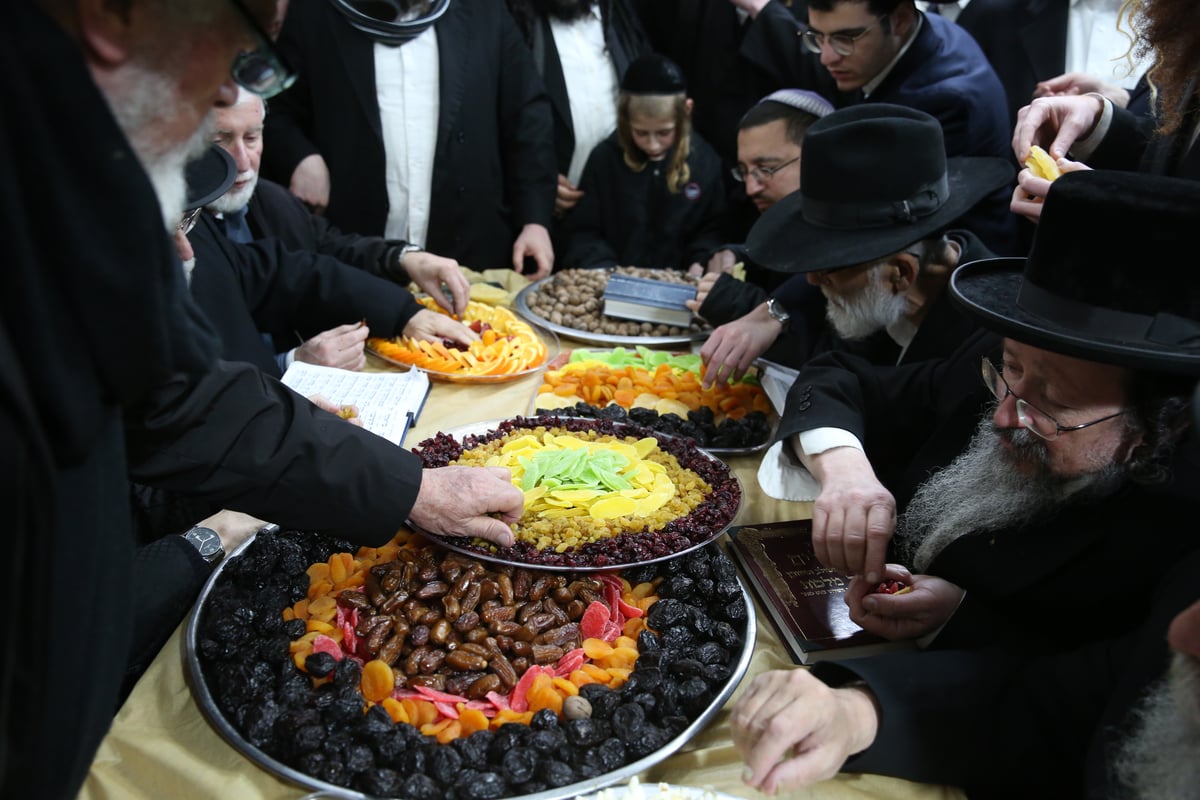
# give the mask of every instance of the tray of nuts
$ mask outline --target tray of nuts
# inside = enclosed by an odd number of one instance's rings
[[[183,653],[189,685],[205,718],[232,747],[273,775],[324,796],[363,799],[371,797],[563,800],[626,781],[679,750],[719,713],[749,666],[757,629],[752,602],[730,559],[715,544],[662,563],[584,576],[496,566],[445,550],[406,530],[381,548],[354,548],[350,543],[312,532],[260,533],[219,565],[203,589],[187,626]]]
[[[697,447],[693,440],[662,433],[624,421],[546,414],[536,417],[475,423],[437,434],[412,448],[426,468],[456,465],[507,467],[526,496],[523,516],[514,526],[515,544],[502,548],[484,540],[425,534],[450,549],[490,561],[538,569],[600,571],[667,560],[710,543],[724,533],[740,508],[742,493],[738,479],[721,460]]]
[[[615,273],[679,283],[697,284],[696,280],[676,271],[631,267],[618,267],[613,270],[593,269],[574,269],[562,270],[527,286],[518,293],[514,301],[514,309],[527,319],[543,326],[561,336],[590,344],[609,345],[678,346],[706,338],[711,331],[710,325],[697,318],[689,328],[618,319],[602,314],[604,291],[609,275]]]

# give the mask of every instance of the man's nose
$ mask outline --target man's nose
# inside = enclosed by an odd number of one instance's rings
[[[1010,391],[1004,398],[999,401],[993,415],[993,422],[998,428],[1005,429],[1014,429],[1022,426],[1016,408],[1016,398]]]
[[[1168,637],[1169,644],[1175,651],[1188,654],[1194,658],[1200,659],[1200,602],[1196,602],[1191,606],[1178,614],[1169,626]]]
[[[836,52],[828,40],[822,42],[820,57],[820,63],[827,66],[838,62],[844,57]]]
[[[765,191],[766,185],[757,179],[752,173],[746,173],[744,180],[745,190],[747,195],[753,197]]]
[[[244,141],[238,139],[226,149],[234,160],[239,174],[249,171],[251,167],[250,162],[248,149],[245,145]]]

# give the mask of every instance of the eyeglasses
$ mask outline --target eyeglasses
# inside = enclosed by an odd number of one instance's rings
[[[1016,407],[1019,423],[1033,433],[1046,440],[1053,441],[1062,433],[1080,430],[1120,416],[1128,412],[1123,410],[1093,421],[1073,426],[1062,426],[1055,418],[1015,395],[1009,386],[1001,371],[985,357],[982,361],[982,373],[983,381],[998,401],[1002,401],[1010,395],[1016,398]]]
[[[748,169],[740,165],[732,168],[731,173],[732,177],[739,182],[744,182],[748,176],[753,177],[758,183],[766,183],[778,172],[793,163],[798,162],[799,156],[798,156],[772,167],[756,166]]]
[[[265,99],[274,97],[292,85],[297,77],[273,43],[270,37],[263,29],[241,0],[231,0],[232,5],[237,9],[249,26],[256,40],[256,49],[243,51],[237,55],[231,68],[231,74],[235,82],[245,89]]]
[[[836,32],[831,34],[824,34],[811,28],[797,33],[804,47],[812,53],[820,55],[826,40],[835,53],[841,56],[849,56],[854,52],[857,41],[865,36],[872,28],[883,24],[889,15],[883,15],[874,23],[862,28]]]
[[[199,216],[204,207],[198,207],[186,212],[182,218],[178,226],[178,231],[186,236],[195,226]]]

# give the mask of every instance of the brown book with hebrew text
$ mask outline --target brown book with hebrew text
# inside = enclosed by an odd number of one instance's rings
[[[916,647],[915,641],[891,641],[865,631],[850,619],[844,596],[850,582],[850,577],[818,563],[813,549],[810,520],[792,521],[730,527],[729,551],[749,581],[753,591],[773,621],[794,660],[801,664],[832,658],[845,659]]]

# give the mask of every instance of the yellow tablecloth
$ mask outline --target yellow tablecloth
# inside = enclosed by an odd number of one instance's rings
[[[205,719],[193,699],[183,673],[182,625],[148,670],[118,714],[100,748],[80,797],[89,800],[114,800],[118,798],[160,798],[208,800],[218,797],[245,800],[298,798],[307,793],[259,768],[221,738]],[[410,447],[437,432],[468,423],[525,414],[541,377],[531,376],[511,383],[483,386],[435,383],[421,416],[404,443]],[[763,796],[741,783],[741,763],[730,741],[727,706],[686,748],[639,776],[642,782],[665,781],[681,785],[706,786],[741,797],[756,798]],[[786,797],[828,800],[860,800],[864,798],[888,798],[892,800],[930,800],[963,796],[957,791],[874,776],[842,776]],[[742,483],[744,499],[736,524],[805,518],[811,515],[811,504],[772,500],[759,490],[755,479],[760,455],[731,458],[728,462]],[[792,665],[767,615],[758,607],[758,633],[753,658],[742,686],[758,672]],[[81,665],[81,679],[86,679],[86,665]],[[370,368],[389,368],[377,361]]]

